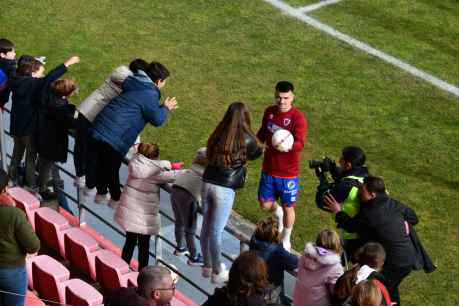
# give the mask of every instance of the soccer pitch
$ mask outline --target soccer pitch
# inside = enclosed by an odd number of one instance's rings
[[[296,104],[307,116],[309,123],[308,143],[303,153],[302,188],[297,209],[297,222],[294,231],[294,242],[296,250],[303,250],[304,242],[312,240],[321,228],[334,226],[330,216],[314,207],[314,196],[317,180],[307,166],[307,160],[330,156],[337,159],[342,147],[353,144],[361,146],[367,153],[367,163],[372,173],[384,178],[392,196],[414,208],[421,220],[416,229],[439,269],[429,276],[421,272],[412,273],[402,284],[401,293],[403,305],[458,305],[459,275],[459,214],[456,207],[459,200],[459,97],[382,60],[292,16],[267,1],[257,0],[208,1],[203,0],[131,1],[122,0],[28,1],[3,0],[2,5],[0,36],[16,42],[18,54],[44,55],[48,57],[47,70],[74,54],[81,55],[81,64],[71,68],[70,75],[76,78],[80,86],[80,93],[73,100],[78,103],[98,86],[116,66],[138,57],[163,62],[172,72],[162,96],[176,96],[180,107],[171,114],[169,121],[161,128],[147,127],[141,136],[145,140],[159,143],[163,159],[183,160],[189,165],[196,149],[205,145],[207,138],[222,116],[228,104],[237,100],[246,102],[251,110],[254,129],[258,129],[264,108],[273,101],[273,88],[277,80],[291,80],[296,86]],[[453,0],[344,0],[307,13],[315,20],[452,85],[459,85],[459,4]],[[256,193],[261,161],[250,163],[248,185],[237,194],[235,210],[254,222],[266,215],[258,208]],[[294,9],[317,3],[310,0],[286,0],[280,3]]]

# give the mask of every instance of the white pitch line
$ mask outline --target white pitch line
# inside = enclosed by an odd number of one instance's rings
[[[459,88],[415,67],[371,46],[349,36],[315,19],[304,14],[301,9],[297,9],[279,0],[263,0],[282,11],[284,13],[295,18],[348,44],[399,68],[419,78],[424,80],[437,87],[454,95],[459,97]]]
[[[310,12],[332,4],[335,4],[342,1],[343,0],[324,0],[326,1],[321,1],[317,3],[309,5],[299,8],[297,9],[303,13],[308,13]]]

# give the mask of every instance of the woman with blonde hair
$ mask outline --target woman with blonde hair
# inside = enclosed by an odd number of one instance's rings
[[[228,272],[221,260],[221,236],[232,209],[236,190],[243,187],[246,179],[246,164],[248,160],[253,160],[259,157],[262,152],[257,139],[251,128],[250,114],[245,104],[241,102],[234,102],[228,108],[223,118],[209,138],[207,144],[207,153],[208,165],[205,170],[203,176],[202,198],[203,214],[203,219],[201,235],[201,246],[204,262],[202,273],[203,277],[211,277],[212,283],[224,283],[228,278]]]
[[[334,286],[337,280],[343,273],[343,269],[340,256],[343,250],[339,236],[334,230],[324,229],[318,234],[315,245],[310,242],[306,243],[304,252],[300,259],[297,279],[294,291],[293,302],[293,306],[332,306],[332,297]]]

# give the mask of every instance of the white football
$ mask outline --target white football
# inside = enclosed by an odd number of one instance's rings
[[[291,150],[294,142],[294,138],[290,131],[283,129],[278,129],[273,133],[272,138],[272,146],[277,150],[281,152],[287,152]]]

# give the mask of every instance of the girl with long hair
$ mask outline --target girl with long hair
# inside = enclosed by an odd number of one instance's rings
[[[243,187],[246,179],[246,166],[247,160],[253,160],[259,157],[262,151],[258,141],[251,128],[250,114],[245,104],[241,102],[234,102],[228,108],[223,118],[209,138],[207,145],[207,151],[208,165],[203,175],[202,199],[203,213],[203,221],[201,235],[201,247],[204,260],[204,264],[202,273],[204,277],[211,277],[212,283],[224,283],[228,278],[228,272],[221,260],[221,236],[230,215],[234,201],[236,190]]]
[[[234,305],[245,306],[266,306],[265,297],[269,283],[267,277],[268,279],[267,269],[264,260],[252,251],[247,251],[240,254],[240,255],[234,262],[229,273],[229,280],[227,285],[220,289],[216,289],[214,295],[210,296],[203,306],[230,306]]]

